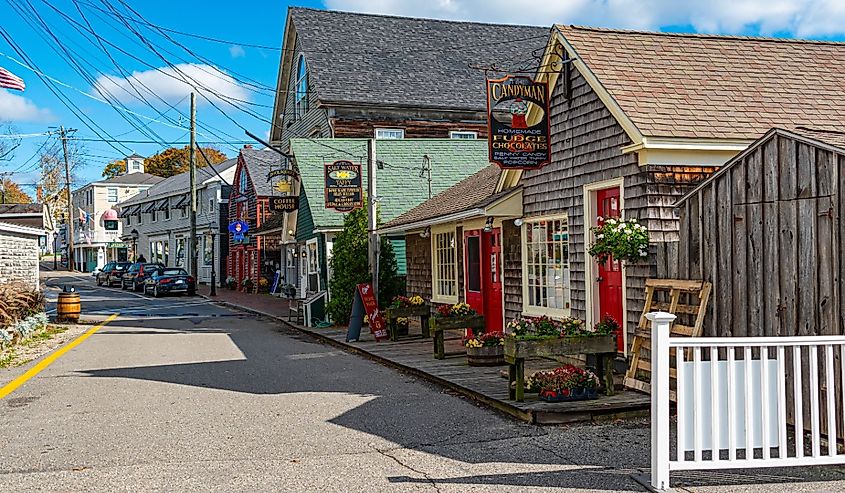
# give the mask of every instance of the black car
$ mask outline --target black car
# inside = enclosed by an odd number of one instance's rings
[[[134,291],[141,291],[144,286],[144,281],[149,277],[151,273],[160,268],[164,268],[164,264],[158,263],[136,262],[129,267],[121,278],[121,285],[122,289],[127,289],[131,288]]]
[[[131,264],[128,262],[109,262],[100,270],[96,274],[96,281],[98,286],[102,286],[105,285],[110,287],[115,284],[120,283],[124,272],[126,271]]]
[[[182,293],[186,293],[192,297],[196,292],[196,286],[195,279],[187,273],[186,269],[166,267],[168,268],[160,268],[152,273],[145,281],[144,286],[144,290],[145,294],[151,294],[157,298],[165,294]]]

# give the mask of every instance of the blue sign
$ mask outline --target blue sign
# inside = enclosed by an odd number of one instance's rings
[[[229,224],[228,228],[229,232],[233,234],[233,240],[237,242],[242,242],[244,239],[244,234],[249,230],[249,226],[246,222],[241,220],[237,220]]]

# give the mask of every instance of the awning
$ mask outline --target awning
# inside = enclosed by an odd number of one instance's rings
[[[141,207],[141,212],[145,213],[149,213],[156,209],[156,203],[155,201],[147,204],[143,204],[139,207]]]
[[[176,209],[182,208],[182,207],[186,206],[188,201],[189,201],[188,196],[186,193],[178,198],[178,200],[175,200],[171,207],[171,208]]]
[[[118,218],[118,214],[115,210],[111,209],[107,209],[103,214],[102,218],[104,221],[107,220],[117,220]]]
[[[170,199],[166,198],[157,202],[155,210],[166,210],[169,204],[169,200]]]
[[[125,218],[137,214],[137,212],[140,207],[139,205],[129,205],[120,208],[120,212],[118,217]]]

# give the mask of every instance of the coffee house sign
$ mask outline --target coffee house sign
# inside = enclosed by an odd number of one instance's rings
[[[548,86],[546,82],[538,82],[523,76],[508,76],[501,79],[487,81],[489,160],[504,169],[538,169],[550,162],[550,131]]]

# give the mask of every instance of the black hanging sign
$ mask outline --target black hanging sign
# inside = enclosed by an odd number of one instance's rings
[[[341,160],[325,164],[325,207],[340,212],[349,212],[355,209],[363,207],[363,198],[361,165],[344,160]]]
[[[489,160],[504,169],[539,169],[550,162],[550,130],[548,84],[544,82],[538,82],[523,76],[507,76],[502,79],[487,81],[488,127]]]
[[[283,197],[269,197],[269,208],[271,212],[292,212],[298,209],[299,196],[285,196]]]
[[[270,182],[273,178],[282,177],[291,177],[296,178],[298,174],[294,171],[289,169],[276,169],[268,172],[267,177],[267,181]]]

